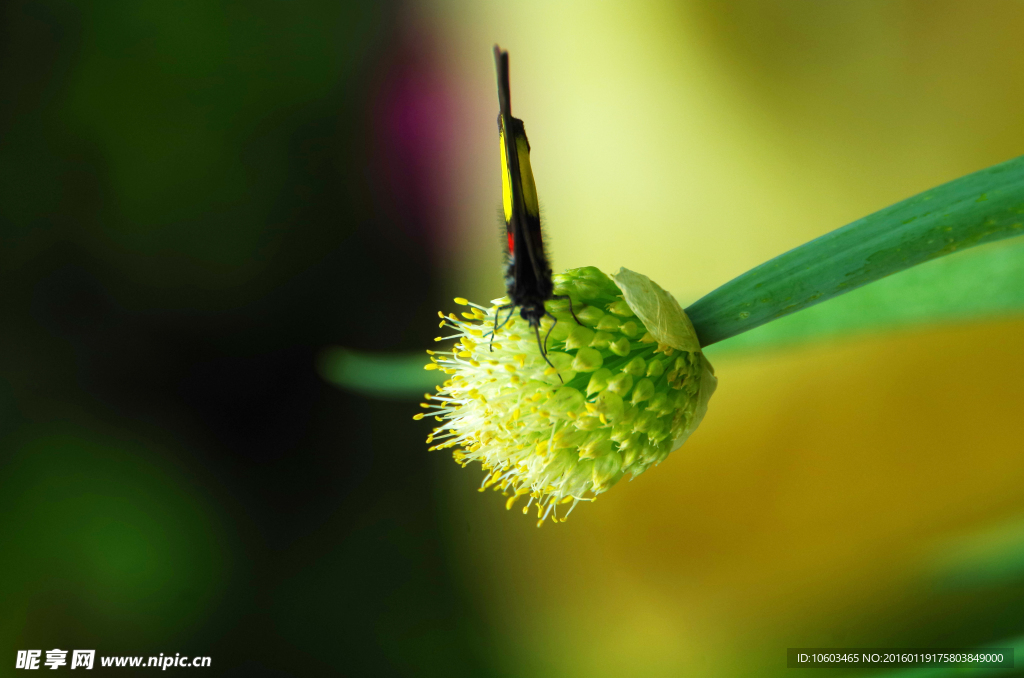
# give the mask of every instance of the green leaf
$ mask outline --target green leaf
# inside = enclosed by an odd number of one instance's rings
[[[756,351],[834,337],[846,337],[862,333],[935,322],[960,322],[1007,316],[1024,311],[1024,239],[989,244],[954,256],[934,260],[863,287],[831,301],[779,319],[729,339],[708,349],[710,357],[748,351]]]
[[[1024,156],[966,176],[920,194],[842,227],[777,257],[737,277],[685,309],[705,347],[921,263],[981,244],[1024,233]]]

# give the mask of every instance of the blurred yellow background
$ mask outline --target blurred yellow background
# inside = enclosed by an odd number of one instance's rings
[[[657,469],[577,510],[567,524],[537,529],[493,495],[476,495],[473,473],[451,465],[444,502],[460,545],[456,565],[501,641],[496,660],[514,675],[605,676],[764,675],[784,672],[786,646],[936,646],[1002,641],[1024,632],[1020,610],[1024,459],[1022,321],[1003,321],[892,332],[743,357],[709,353],[721,381],[704,423],[688,444]],[[510,51],[513,114],[524,119],[554,267],[633,268],[675,292],[684,306],[733,277],[783,251],[922,190],[1024,153],[1024,41],[1024,2],[830,2],[788,1],[727,3],[421,2],[416,19],[435,34],[460,102],[448,212],[457,229],[449,245],[450,293],[485,300],[502,295],[497,209],[500,193],[491,44]]]

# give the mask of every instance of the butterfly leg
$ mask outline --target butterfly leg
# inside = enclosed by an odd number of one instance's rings
[[[547,356],[546,345],[547,338],[553,328],[549,329],[547,334],[545,336],[544,342],[542,342],[539,333],[539,322],[530,322],[534,330],[540,352],[545,361],[551,368],[556,370],[556,373],[559,378],[560,382],[564,383],[564,381],[553,364]]]
[[[491,338],[489,344],[490,351],[493,352],[493,341],[497,331],[507,325],[515,309],[514,303],[499,307],[495,312],[495,323],[493,331],[491,333]],[[509,314],[499,327],[498,321],[499,312],[507,308],[509,310]]]
[[[545,312],[545,316],[552,318],[553,322],[551,326],[546,333],[544,339],[542,347],[542,354],[546,356],[547,352],[547,341],[555,325],[559,321],[556,317],[549,312]]]
[[[571,297],[568,295],[553,295],[550,299],[563,300],[568,300],[570,308],[570,312],[577,324],[582,325],[582,324],[577,318],[573,309]]]

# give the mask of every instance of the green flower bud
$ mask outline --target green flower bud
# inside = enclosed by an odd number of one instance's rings
[[[630,320],[625,322],[620,325],[619,330],[622,334],[632,339],[638,335],[640,331],[640,328],[635,321]]]
[[[656,358],[652,358],[647,365],[647,376],[655,379],[664,373],[664,363],[660,360]]]
[[[620,320],[613,315],[604,315],[598,322],[596,326],[597,330],[609,332],[614,332],[618,330],[620,325]]]
[[[598,331],[590,343],[591,347],[603,350],[608,348],[612,341],[614,341],[614,336],[606,332]]]
[[[656,413],[646,410],[640,412],[634,421],[633,426],[636,431],[647,432],[658,417]]]
[[[595,459],[612,452],[613,442],[608,438],[599,438],[593,440],[579,448],[579,454],[581,458],[590,458]]]
[[[632,431],[627,438],[620,442],[619,449],[624,452],[628,451],[634,453],[638,453],[643,447],[646,436],[643,432],[636,431]]]
[[[556,342],[560,342],[565,340],[574,324],[570,315],[566,313],[564,318],[561,313],[556,313],[556,320],[546,316],[541,319],[539,329],[541,336],[547,337],[549,341]],[[567,317],[570,322],[565,322]]]
[[[600,287],[588,281],[579,280],[575,284],[576,290],[581,299],[589,301],[595,299],[600,296],[601,292]]]
[[[609,345],[609,349],[615,354],[621,357],[627,356],[630,352],[630,343],[629,339],[625,337],[621,337],[620,339],[614,341]]]
[[[590,396],[607,388],[609,381],[612,377],[612,371],[606,368],[601,368],[594,372],[591,377],[587,387],[587,395]]]
[[[648,378],[644,378],[636,383],[631,399],[631,403],[634,405],[649,399],[655,394],[655,387],[652,381]]]
[[[565,341],[565,345],[567,349],[575,349],[589,346],[595,335],[594,330],[582,325],[573,324]]]
[[[635,406],[629,403],[624,403],[624,409],[622,417],[620,421],[623,423],[629,423],[633,421],[639,413],[639,409]]]
[[[612,427],[609,437],[613,442],[622,443],[630,438],[634,433],[632,425],[630,422],[625,421],[625,414],[622,419],[615,423]],[[624,404],[624,411],[628,405]]]
[[[654,394],[648,402],[646,409],[660,413],[667,412],[667,406],[669,403],[669,396],[663,392],[659,392]]]
[[[563,450],[551,456],[550,460],[542,466],[538,475],[541,481],[549,483],[554,482],[566,472],[574,468],[576,461],[576,455],[574,451],[568,450]]]
[[[640,356],[635,356],[623,369],[624,372],[633,376],[639,377],[643,376],[646,368],[645,360]]]
[[[572,362],[572,369],[577,372],[591,372],[600,368],[604,362],[600,352],[596,349],[587,347],[578,350],[575,358]]]
[[[569,314],[571,306],[569,299],[551,299],[545,304],[548,311],[560,318],[562,313]]]
[[[576,463],[575,467],[571,472],[567,474],[565,481],[565,490],[569,496],[579,496],[586,492],[592,483],[593,460],[589,459],[581,459]]]
[[[609,421],[614,421],[622,417],[623,411],[623,401],[621,396],[607,389],[599,393],[594,403],[588,405],[588,409],[598,415],[602,415]]]
[[[585,401],[584,395],[576,389],[568,386],[563,386],[556,391],[546,402],[546,407],[555,412],[563,412],[579,410]]]
[[[652,421],[647,431],[649,441],[654,442],[660,442],[669,436],[669,427],[671,423],[666,417],[659,417]]]
[[[581,445],[585,443],[589,436],[587,432],[582,430],[563,429],[554,434],[552,440],[552,444],[556,449],[569,448],[575,450]]]
[[[622,465],[623,461],[621,455],[615,452],[609,452],[609,453],[595,459],[593,464],[592,477],[593,487],[598,491],[605,491],[615,484],[622,476]]]
[[[628,448],[621,448],[620,450],[622,457],[622,467],[623,471],[627,470],[631,466],[632,466],[639,456],[640,449],[638,445],[635,445]],[[635,435],[638,439],[643,434],[637,433]]]
[[[627,318],[635,315],[624,300],[617,300],[608,305],[607,308],[609,312],[620,317]]]
[[[549,383],[556,383],[560,384],[570,382],[576,375],[576,371],[572,367],[574,357],[568,353],[553,351],[547,352],[547,358],[554,367],[556,374],[544,374],[545,380]]]
[[[614,375],[608,383],[608,390],[620,396],[624,396],[629,392],[633,385],[633,378],[631,375],[621,371],[619,374]]]
[[[594,431],[606,426],[605,422],[602,422],[599,416],[583,416],[576,419],[575,426],[582,431]]]
[[[581,324],[594,328],[604,316],[606,313],[596,306],[587,306],[576,313],[576,315]]]

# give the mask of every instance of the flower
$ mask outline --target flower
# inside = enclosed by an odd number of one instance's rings
[[[455,460],[464,466],[477,460],[487,472],[480,489],[494,488],[508,496],[507,509],[526,496],[525,514],[536,503],[539,527],[549,516],[554,523],[565,519],[579,501],[591,501],[617,483],[627,472],[634,478],[681,446],[701,421],[717,382],[688,318],[673,297],[643,275],[623,269],[613,279],[592,266],[554,275],[555,295],[567,295],[570,300],[552,300],[546,306],[555,319],[544,318],[539,333],[547,348],[547,362],[541,354],[536,336],[525,320],[515,316],[494,332],[499,307],[508,299],[495,300],[489,308],[458,298],[456,303],[470,308],[459,317],[439,313],[441,324],[454,332],[434,341],[457,340],[451,351],[431,351],[427,370],[440,370],[451,377],[420,405],[429,411],[413,417],[434,416],[441,424],[427,437],[432,449],[452,449]],[[571,504],[560,518],[558,506]]]

